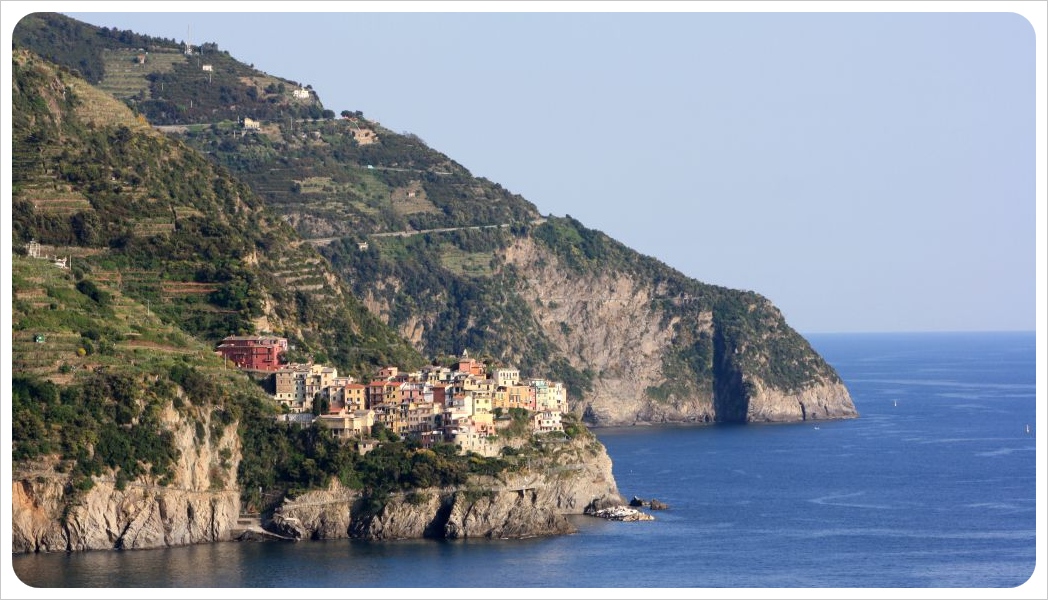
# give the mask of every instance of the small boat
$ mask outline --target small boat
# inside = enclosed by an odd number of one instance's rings
[[[1030,434],[1031,432],[1030,425],[1028,424],[1026,424],[1025,431],[1026,434]]]
[[[893,400],[893,406],[897,407],[897,400]]]

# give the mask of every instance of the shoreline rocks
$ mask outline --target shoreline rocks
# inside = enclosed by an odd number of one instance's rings
[[[652,498],[650,501],[644,500],[636,496],[635,496],[630,500],[629,506],[634,507],[646,507],[652,510],[665,510],[669,508],[668,505],[656,499]]]
[[[654,521],[654,516],[624,505],[622,506],[615,506],[586,512],[587,515],[610,520],[629,522],[638,521]]]

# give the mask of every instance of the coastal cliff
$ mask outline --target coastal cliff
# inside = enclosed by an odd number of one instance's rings
[[[572,440],[540,444],[523,469],[494,476],[473,476],[465,486],[421,489],[389,495],[383,498],[372,498],[334,483],[328,490],[310,492],[283,503],[264,525],[268,530],[291,539],[330,539],[350,537],[359,539],[380,540],[420,538],[521,538],[572,533],[576,530],[564,517],[627,503],[618,491],[612,472],[612,463],[603,446],[590,434]]]
[[[163,486],[153,477],[142,477],[120,484],[112,473],[92,478],[90,489],[83,491],[72,484],[71,476],[61,462],[48,459],[14,464],[12,483],[12,548],[15,553],[158,548],[227,540],[239,514],[240,494],[235,478],[241,450],[235,424],[220,428],[220,434],[213,439],[196,440],[192,421],[168,406],[162,420],[171,432],[179,457],[173,469],[171,482]]]
[[[465,486],[421,489],[374,498],[333,481],[327,490],[314,490],[286,500],[261,522],[274,539],[329,539],[350,538],[380,540],[419,538],[521,538],[574,533],[575,529],[565,517],[625,504],[613,478],[611,461],[602,445],[589,434],[573,440],[537,444],[524,469],[492,476],[473,476]],[[158,548],[238,539],[239,493],[231,474],[215,479],[222,449],[233,449],[232,460],[240,461],[235,429],[228,429],[217,443],[193,447],[191,435],[181,435],[181,456],[172,485],[163,486],[147,478],[135,480],[118,489],[114,477],[96,477],[87,493],[70,492],[68,477],[44,462],[20,465],[13,479],[13,551],[17,553]]]
[[[521,276],[516,291],[526,300],[540,327],[555,346],[571,350],[564,355],[572,368],[593,372],[591,391],[573,399],[573,408],[596,426],[625,426],[639,424],[737,422],[786,422],[856,418],[858,414],[848,391],[835,372],[786,323],[778,309],[761,297],[744,298],[746,319],[732,319],[714,305],[676,289],[670,276],[655,284],[629,271],[597,268],[580,274],[549,248],[531,237],[516,240],[500,252],[500,259]],[[791,381],[769,381],[790,368],[802,375]],[[745,320],[759,321],[764,331],[738,330]]]
[[[463,296],[504,298],[501,304],[469,304],[471,329],[485,333],[450,332],[463,337],[461,343],[501,364],[530,365],[568,383],[570,407],[592,426],[734,422],[789,422],[856,418],[858,414],[848,391],[834,369],[786,321],[774,304],[757,294],[698,283],[653,260],[642,257],[573,220],[550,218],[522,235],[501,234],[487,241],[486,250],[473,252],[491,265],[488,276],[471,276],[458,283]],[[447,343],[435,335],[447,320],[455,320],[457,299],[441,288],[425,289],[427,275],[365,254],[347,255],[329,250],[350,281],[363,281],[358,272],[380,273],[380,285],[360,285],[358,291],[368,309],[418,346]],[[449,243],[395,242],[422,256]],[[418,307],[429,297],[434,305],[413,311],[404,307]],[[577,248],[598,247],[588,259]],[[462,247],[479,247],[482,242],[470,241]],[[396,244],[384,237],[383,248]]]
[[[13,547],[16,552],[154,548],[233,539],[240,511],[267,510],[262,522],[274,533],[294,539],[440,537],[523,537],[569,532],[565,516],[621,503],[604,448],[588,433],[564,442],[539,443],[506,471],[472,470],[474,457],[432,460],[455,485],[426,473],[426,483],[400,482],[378,494],[363,472],[397,478],[401,471],[372,468],[351,447],[317,433],[276,424],[272,398],[212,354],[215,343],[234,332],[272,331],[291,340],[289,360],[329,362],[360,378],[390,364],[416,369],[429,357],[455,355],[467,348],[490,368],[507,367],[564,384],[571,410],[592,425],[784,421],[857,417],[841,379],[760,295],[699,283],[569,218],[541,217],[535,206],[411,138],[359,119],[382,135],[365,148],[355,141],[347,121],[295,119],[298,135],[281,135],[282,119],[267,124],[280,151],[257,153],[261,139],[234,120],[185,135],[155,132],[146,118],[79,78],[78,73],[21,49],[14,61],[12,361]],[[271,158],[290,165],[331,164],[332,177],[313,177],[308,170],[274,168]],[[215,77],[254,72],[231,58]]]
[[[838,382],[822,382],[795,393],[786,393],[781,390],[766,387],[759,382],[755,382],[753,386],[755,391],[748,399],[746,422],[793,422],[809,420],[813,421],[857,418],[858,414],[851,400],[849,392],[843,384]]]

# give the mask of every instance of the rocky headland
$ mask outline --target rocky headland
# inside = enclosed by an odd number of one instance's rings
[[[336,484],[327,490],[311,492],[283,503],[263,525],[266,529],[292,539],[321,539],[350,538],[376,540],[419,538],[521,538],[574,533],[576,528],[564,517],[625,504],[612,475],[612,463],[603,446],[590,435],[549,447],[524,470],[495,477],[474,476],[466,486],[455,488],[425,488],[391,495],[377,506],[365,496]]]
[[[13,476],[13,551],[17,553],[158,548],[232,540],[311,540],[348,538],[378,540],[417,538],[522,538],[575,533],[575,529],[565,517],[626,504],[613,479],[611,461],[601,443],[589,434],[542,449],[524,470],[497,476],[473,476],[467,485],[456,488],[426,488],[372,498],[334,482],[328,489],[309,492],[284,501],[273,511],[258,518],[256,528],[239,515],[239,491],[234,480],[235,467],[219,482],[211,483],[220,448],[230,448],[240,457],[234,428],[214,443],[195,448],[190,435],[181,440],[181,456],[173,484],[164,487],[147,478],[136,479],[119,490],[113,477],[96,477],[89,491],[71,490],[69,475],[44,462],[20,465]]]

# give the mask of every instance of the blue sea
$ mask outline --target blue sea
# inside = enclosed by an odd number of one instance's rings
[[[419,588],[458,588],[461,597],[472,588],[603,588],[606,597],[616,588],[718,588],[715,597],[726,597],[731,590],[772,591],[820,588],[1003,589],[1036,584],[1036,597],[1047,597],[1043,564],[1035,575],[1038,542],[1036,440],[1039,436],[1036,400],[1035,334],[1031,333],[826,334],[806,336],[842,376],[861,415],[859,419],[804,424],[614,428],[594,430],[609,451],[621,494],[666,502],[670,509],[652,512],[655,521],[625,523],[573,516],[580,533],[568,536],[525,540],[412,541],[373,543],[344,540],[289,543],[224,543],[159,550],[12,556],[16,577],[45,596],[62,588],[256,588],[243,597],[264,596],[266,588],[330,588],[340,597],[354,596],[344,588],[401,588],[416,597],[443,594]]]

